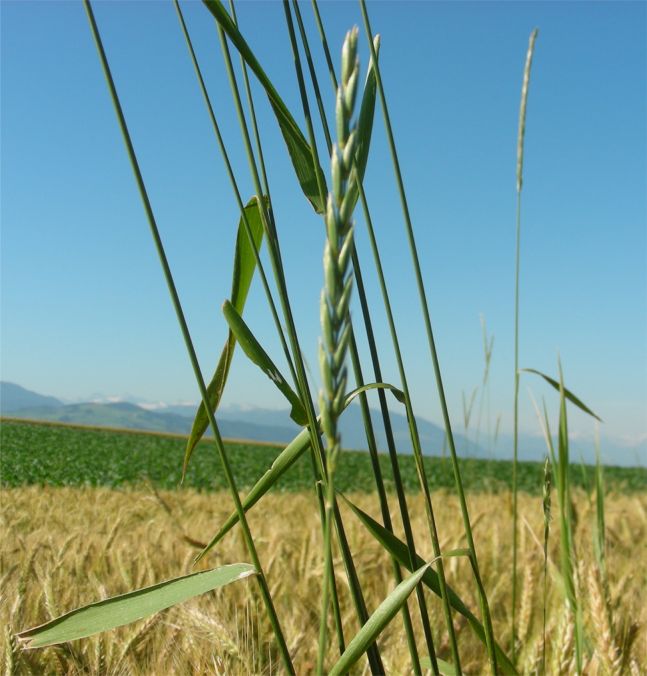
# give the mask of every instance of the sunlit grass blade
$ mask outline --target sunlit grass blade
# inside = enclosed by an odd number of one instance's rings
[[[446,661],[439,658],[436,658],[437,665],[439,672],[442,676],[457,676],[456,670],[453,665]],[[423,657],[420,661],[423,668],[431,670],[432,666],[430,657]]]
[[[238,313],[242,314],[256,268],[256,257],[242,218],[239,223],[235,249],[232,283],[231,303]],[[212,414],[217,408],[222,396],[233,357],[236,340],[230,330],[214,374],[206,389]],[[197,410],[187,444],[183,464],[183,478],[184,478],[193,450],[204,434],[209,424],[209,419],[203,402],[201,402]],[[254,239],[254,246],[259,250],[263,240],[263,227],[257,197],[252,197],[245,207],[245,213],[250,231]]]
[[[357,147],[354,165],[355,169],[354,178],[351,182],[348,191],[353,208],[359,197],[359,182],[363,181],[368,160],[373,127],[376,98],[376,84],[375,69],[371,60],[367,74],[357,125]],[[379,57],[380,38],[376,35],[375,42],[375,51]]]
[[[224,586],[252,575],[256,572],[252,565],[243,563],[227,565],[214,569],[187,575],[81,607],[39,626],[20,632],[17,637],[24,648],[37,648],[54,645],[86,637],[134,622],[194,597]]]
[[[409,561],[409,549],[401,540],[387,530],[347,498],[342,495],[344,501],[356,515],[367,529],[385,549],[397,559],[402,566],[410,570],[419,568],[425,562],[417,555],[413,567]],[[487,644],[486,631],[483,625],[451,587],[446,584],[447,596],[451,607],[466,618],[471,628],[480,641],[485,645]],[[498,644],[494,642],[493,647],[496,654],[498,667],[505,674],[516,674],[517,672],[513,664]],[[439,575],[430,567],[422,577],[422,582],[438,596],[441,596]]]
[[[337,676],[348,673],[357,661],[361,657],[407,601],[407,599],[429,569],[431,564],[424,564],[420,569],[404,580],[387,596],[371,615],[367,621],[349,643],[344,653],[328,672],[330,676]]]
[[[304,429],[285,447],[273,462],[271,466],[254,485],[242,501],[243,508],[246,512],[254,506],[290,468],[310,445],[310,433],[308,429]],[[211,540],[200,554],[195,558],[195,564],[212,549],[238,522],[238,514],[234,511],[227,519],[218,532]],[[344,404],[344,409],[360,394],[369,390],[378,388],[390,390],[398,401],[403,402],[403,393],[395,387],[386,383],[372,383],[353,390],[347,395]],[[321,422],[318,417],[317,423]]]
[[[602,422],[601,418],[588,407],[577,397],[570,391],[567,388],[563,387],[564,397],[570,401],[584,412],[601,422]],[[561,392],[562,388],[559,381],[554,379],[540,371],[530,368],[520,369],[520,371],[536,374],[541,377],[554,388],[557,392]]]
[[[298,424],[304,427],[307,423],[306,413],[298,396],[290,386],[253,334],[232,303],[226,300],[222,308],[224,316],[236,340],[240,344],[241,348],[253,363],[260,367],[263,372],[268,376],[291,405],[290,417]]]
[[[288,149],[297,178],[305,195],[317,213],[323,213],[325,206],[321,199],[319,188],[319,182],[326,186],[324,174],[319,166],[316,174],[313,166],[311,150],[296,122],[258,61],[249,46],[220,0],[203,0],[205,5],[225,32],[266,91]]]
[[[575,577],[575,572],[577,564],[573,529],[574,525],[569,471],[570,467],[567,410],[566,403],[567,399],[564,386],[562,369],[560,361],[559,365],[560,385],[560,403],[558,441],[558,495],[560,507],[560,534],[562,575],[566,591],[567,601],[573,614],[575,625],[575,639],[576,667],[579,675],[582,671],[583,649],[583,624],[582,609],[578,599]]]

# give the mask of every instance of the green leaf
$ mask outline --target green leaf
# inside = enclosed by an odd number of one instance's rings
[[[602,422],[601,418],[598,416],[590,409],[578,398],[571,392],[567,389],[563,387],[565,397],[587,414]],[[522,371],[535,374],[541,377],[560,393],[560,387],[561,387],[559,382],[545,374],[535,369],[528,368],[520,370]]]
[[[346,503],[369,531],[378,541],[404,568],[411,571],[410,552],[406,545],[344,496],[340,494]],[[483,626],[453,589],[447,584],[447,594],[451,607],[466,618],[471,628],[482,643],[486,646],[486,635]],[[517,674],[516,669],[499,645],[494,645],[498,664],[503,674]],[[430,567],[423,575],[422,582],[438,596],[441,596],[438,574]],[[425,562],[416,554],[414,566],[419,567]]]
[[[266,352],[259,343],[237,310],[227,299],[223,305],[223,313],[232,333],[249,359],[261,369],[274,383],[291,405],[290,417],[298,424],[304,427],[307,423],[307,416],[299,397],[292,389]]]
[[[363,180],[367,164],[372,133],[376,98],[376,78],[374,65],[371,59],[365,85],[357,126],[357,147],[355,159],[356,168],[359,174],[358,182],[356,174],[348,190],[351,197],[352,211],[357,202],[359,195],[358,183]],[[379,36],[376,36],[376,53],[379,53]]]
[[[323,213],[325,206],[321,201],[315,170],[312,151],[296,122],[240,32],[220,0],[203,0],[205,5],[225,32],[264,88],[276,117],[282,134],[287,146],[298,180],[305,195],[317,213]],[[316,170],[319,174],[319,179],[324,187],[324,193],[327,193],[325,177],[321,167],[317,166]]]
[[[260,478],[241,502],[245,513],[257,503],[299,458],[310,445],[310,431],[307,427],[299,433],[281,452],[274,461],[271,466]],[[344,409],[362,392],[377,388],[390,390],[399,402],[404,403],[404,392],[387,383],[370,383],[354,390],[347,395],[344,404]],[[208,553],[239,521],[237,512],[232,512],[220,529],[194,561],[196,563]],[[319,424],[319,417],[316,422]]]
[[[408,578],[402,581],[380,604],[350,642],[341,656],[329,672],[329,676],[335,676],[348,673],[350,669],[359,659],[382,631],[399,611],[424,575],[430,568],[430,564],[425,564]]]
[[[455,667],[451,664],[443,660],[436,658],[436,660],[440,674],[443,676],[456,676],[456,672]],[[420,665],[425,669],[430,670],[432,669],[431,660],[429,657],[425,656],[420,659]]]
[[[65,614],[42,625],[23,631],[16,636],[25,648],[36,648],[53,645],[86,637],[139,620],[196,596],[226,585],[256,573],[252,565],[243,563],[223,566],[219,568],[191,574],[88,605]]]
[[[232,285],[231,302],[239,314],[242,314],[256,266],[256,259],[252,245],[248,237],[242,215],[239,223],[235,250]],[[207,387],[207,393],[211,410],[215,412],[221,399],[233,357],[236,341],[233,334],[230,330],[213,377]],[[184,480],[190,458],[195,447],[204,434],[209,424],[208,415],[202,401],[197,410],[185,451],[182,478]],[[256,249],[260,250],[263,237],[262,218],[256,195],[249,200],[245,208],[245,213],[254,241]],[[263,200],[267,205],[267,197]]]

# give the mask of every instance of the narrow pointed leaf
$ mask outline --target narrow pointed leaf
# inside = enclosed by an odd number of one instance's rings
[[[567,389],[563,387],[565,397],[583,411],[589,415],[602,422],[601,418],[590,409],[578,398],[571,392]],[[522,371],[535,374],[541,377],[560,393],[560,383],[547,375],[537,370],[528,368],[520,370]]]
[[[86,637],[139,620],[196,596],[245,578],[255,573],[255,568],[249,564],[233,564],[206,571],[195,573],[88,605],[65,614],[49,622],[22,632],[16,635],[24,648],[36,648],[53,645]]]
[[[283,450],[276,458],[270,467],[260,478],[242,501],[245,513],[255,505],[289,469],[301,456],[310,445],[310,432],[308,427],[299,433]],[[347,395],[344,404],[344,409],[362,392],[372,389],[378,388],[390,390],[399,402],[404,403],[404,392],[387,383],[370,383],[354,390]],[[238,516],[236,512],[232,512],[220,529],[203,550],[195,559],[195,564],[212,549],[238,522]]]
[[[290,386],[268,355],[259,343],[245,322],[232,303],[226,300],[223,306],[223,313],[232,333],[242,349],[252,362],[258,366],[273,382],[290,403],[291,407],[290,417],[298,424],[304,427],[307,423],[307,416],[300,399]]]
[[[454,666],[450,663],[440,659],[436,657],[436,660],[440,674],[443,676],[456,676],[456,671]],[[421,667],[428,670],[432,669],[431,661],[429,657],[425,656],[420,659],[420,663]]]
[[[376,78],[374,64],[371,60],[366,80],[363,97],[357,124],[357,147],[355,161],[355,165],[359,175],[359,180],[355,174],[355,179],[349,187],[348,191],[351,196],[352,211],[357,202],[359,195],[358,181],[363,180],[368,160],[374,117],[376,97]],[[379,55],[379,40],[376,51]]]
[[[296,173],[298,180],[305,195],[317,213],[323,213],[325,206],[321,201],[313,159],[312,151],[296,122],[257,59],[220,0],[203,0],[204,4],[225,32],[231,41],[264,88],[276,117]],[[316,170],[319,174],[319,179],[324,187],[324,194],[327,194],[325,177],[321,167],[317,166]]]
[[[242,315],[248,293],[256,268],[256,259],[252,245],[248,237],[242,215],[239,224],[235,250],[231,300],[238,313]],[[233,357],[236,341],[233,334],[230,330],[213,377],[206,388],[212,413],[216,410],[222,396]],[[185,451],[182,478],[184,479],[190,458],[195,447],[204,434],[209,424],[208,415],[202,401],[197,410]],[[261,247],[263,236],[263,226],[257,198],[253,196],[245,207],[245,213],[257,251]]]
[[[348,499],[340,494],[346,503],[369,531],[378,541],[404,568],[411,571],[410,551],[405,544]],[[472,613],[455,591],[447,584],[447,594],[451,607],[466,618],[471,628],[482,643],[486,646],[486,634],[483,626],[476,616]],[[499,645],[494,644],[498,665],[504,674],[517,674],[516,669]],[[437,595],[441,596],[438,574],[430,567],[423,575],[422,582]],[[416,554],[414,566],[420,567],[425,562]]]
[[[329,672],[329,676],[335,676],[348,673],[351,668],[374,642],[377,637],[399,611],[406,602],[409,596],[421,580],[423,576],[429,569],[430,564],[424,564],[420,569],[404,580],[385,598],[350,642],[344,652]]]

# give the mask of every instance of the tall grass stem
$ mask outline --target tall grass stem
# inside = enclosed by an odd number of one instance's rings
[[[197,357],[161,238],[140,169],[103,46],[90,1],[84,0],[84,5],[109,89],[122,134],[149,224],[150,229],[189,357],[214,436],[215,443],[242,528],[244,540],[253,564],[257,571],[257,578],[260,590],[285,668],[291,674],[295,673],[279,621],[241,502],[235,481],[215,418],[209,407],[206,385],[200,369]]]

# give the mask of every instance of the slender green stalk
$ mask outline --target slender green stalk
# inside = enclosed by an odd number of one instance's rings
[[[465,495],[463,487],[442,379],[439,361],[436,349],[418,255],[398,158],[380,70],[372,40],[372,32],[366,6],[365,0],[359,0],[366,32],[375,66],[376,79],[390,151],[400,198],[408,240],[416,278],[417,287],[424,319],[428,342],[450,451],[455,481],[460,503],[466,537],[479,590],[479,599],[485,626],[490,663],[493,673],[497,672],[492,623],[487,599],[480,581],[480,573]]]
[[[323,481],[327,482],[326,456],[317,430],[316,417],[305,371],[305,367],[287,291],[276,230],[273,222],[265,213],[265,223],[271,231],[268,235],[268,248],[275,278],[279,289],[279,293],[297,373],[299,391],[306,410],[313,448],[319,464],[319,470]],[[340,512],[334,499],[334,522],[354,604],[360,621],[363,625],[368,618],[368,613],[347,541]],[[255,164],[250,140],[224,31],[218,23],[218,31],[233,96],[256,190],[260,192],[260,180]],[[368,656],[372,671],[377,674],[383,671],[378,649],[376,644],[369,649]]]
[[[90,0],[84,0],[84,4],[110,93],[149,224],[150,229],[187,350],[201,396],[206,407],[216,446],[241,525],[246,546],[253,564],[257,571],[257,578],[261,593],[286,670],[290,673],[295,673],[290,656],[253,539],[240,499],[235,481],[215,418],[208,405],[207,389],[200,368],[188,327],[148,196],[112,76],[91,5]]]
[[[367,397],[364,392],[360,396],[360,404],[381,511],[385,527],[392,532],[392,522],[381,471]],[[293,0],[293,7],[307,61],[329,154],[332,153],[332,143],[316,74],[298,3]],[[370,330],[369,342],[372,346],[372,356],[375,365],[377,358],[377,351],[373,349],[374,342],[357,253],[353,247],[352,261],[365,322]],[[313,156],[313,161],[316,167],[319,161],[308,102],[299,65],[298,54],[293,40],[297,73]],[[406,603],[402,609],[403,620],[414,673],[422,673],[410,616]],[[364,385],[359,354],[351,320],[351,331],[349,348],[357,388]],[[426,636],[432,637],[423,593],[420,588],[419,593],[422,603],[422,619]],[[397,562],[392,558],[394,576],[398,584],[403,580],[402,573]],[[286,8],[286,17],[291,37],[294,33],[289,13]],[[322,202],[326,201],[323,194]]]
[[[513,419],[513,457],[512,480],[512,548],[513,552],[512,573],[512,580],[511,639],[512,643],[511,654],[513,663],[515,662],[516,648],[516,607],[518,584],[518,482],[517,474],[518,464],[518,410],[519,388],[519,303],[520,255],[521,223],[521,196],[523,181],[523,168],[524,146],[527,100],[534,46],[538,31],[534,29],[530,36],[524,71],[521,95],[517,148],[517,164],[516,179],[517,195],[516,228],[515,281],[514,356],[514,396]]]

